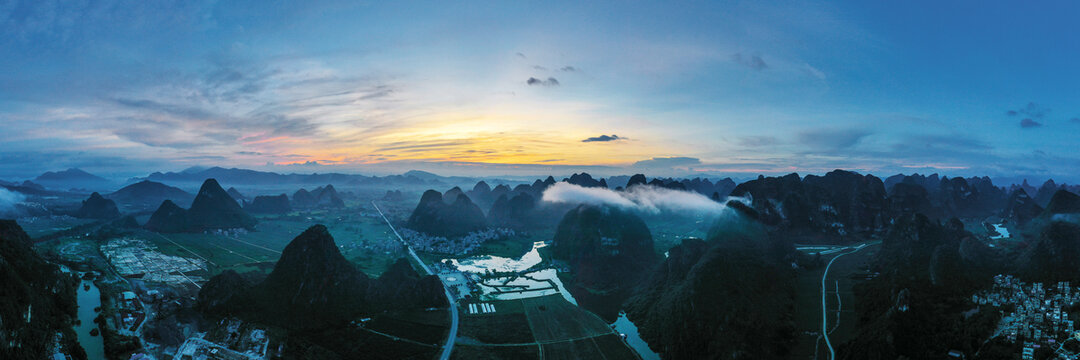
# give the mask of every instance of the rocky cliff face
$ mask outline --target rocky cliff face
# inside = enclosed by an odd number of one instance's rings
[[[1043,208],[1038,205],[1022,188],[1018,188],[1010,195],[1001,214],[1002,218],[1015,222],[1019,226],[1025,225],[1038,216],[1043,212]]]
[[[527,193],[520,193],[509,199],[506,194],[501,195],[496,199],[488,213],[488,223],[493,226],[519,229],[527,227],[533,224],[537,218],[534,212],[537,206],[537,200]]]
[[[861,175],[851,172],[837,170],[820,177],[811,175],[801,180],[797,174],[791,174],[781,177],[763,177],[738,185],[732,192],[732,196],[748,196],[752,198],[752,205],[759,214],[762,221],[783,231],[836,236],[866,235],[880,230],[889,218],[889,205],[884,185],[880,179],[870,175]]]
[[[928,191],[923,187],[917,184],[904,182],[893,186],[889,197],[892,216],[905,216],[920,213],[936,219],[941,217],[940,211],[935,208],[930,199]]]
[[[281,194],[277,196],[271,196],[263,195],[257,196],[243,208],[250,213],[269,214],[282,214],[290,212],[291,208],[289,200],[286,194]]]
[[[428,190],[422,196],[420,201],[408,220],[406,227],[417,231],[436,236],[452,237],[461,236],[486,227],[486,219],[481,209],[471,201],[466,194],[457,194],[454,201],[448,204],[444,200],[442,194],[433,190]]]
[[[147,230],[164,233],[176,233],[189,231],[189,227],[186,210],[178,206],[170,200],[165,200],[153,214],[144,226]]]
[[[795,273],[784,258],[790,250],[778,253],[778,244],[762,231],[747,231],[738,229],[740,222],[735,222],[714,230],[708,242],[700,239],[688,239],[669,250],[667,258],[649,274],[626,304],[628,316],[635,322],[642,336],[663,358],[682,359],[711,358],[715,359],[782,358],[786,356],[794,337],[793,311],[795,290]]]
[[[316,206],[323,208],[341,208],[345,207],[344,201],[333,185],[329,184],[323,187],[316,188],[312,193],[316,200]]]
[[[106,195],[106,197],[124,205],[148,208],[152,208],[160,204],[166,200],[172,200],[173,202],[183,206],[189,206],[195,196],[178,188],[170,186],[157,182],[145,180],[143,181],[129,185],[113,193]]]
[[[1050,214],[1075,214],[1080,213],[1080,195],[1075,194],[1066,190],[1057,190],[1051,198],[1045,209],[1045,213]]]
[[[47,262],[32,249],[31,239],[14,220],[0,220],[0,359],[42,359],[51,358],[54,344],[60,342],[63,351],[78,359],[86,359],[85,351],[76,343],[76,337],[71,325],[77,315],[76,288],[79,280],[61,272],[58,266]],[[62,341],[56,337],[62,333]]]
[[[607,188],[607,182],[603,179],[597,180],[593,178],[590,174],[586,173],[581,173],[579,174],[575,173],[568,178],[562,180],[575,185],[586,187],[598,187]]]
[[[231,187],[225,192],[238,203],[243,204],[248,198],[241,193],[235,187]]]
[[[212,229],[244,228],[250,230],[254,228],[257,221],[243,210],[240,206],[218,183],[215,179],[206,179],[187,213],[188,227],[195,231],[202,231]]]
[[[234,297],[247,291],[252,287],[251,283],[241,275],[233,270],[226,270],[210,279],[200,290],[197,297],[197,308],[206,312],[216,312],[226,308],[228,304]]]
[[[1018,260],[1018,272],[1026,281],[1053,283],[1060,281],[1080,282],[1080,226],[1074,223],[1061,221],[1052,221],[1041,229],[1038,236],[1021,255]]]
[[[296,330],[306,330],[345,326],[358,316],[393,309],[447,306],[441,284],[434,276],[420,276],[403,260],[399,261],[378,279],[372,279],[357,269],[341,255],[332,237],[324,226],[316,225],[306,230],[287,245],[270,275],[263,281],[248,290],[238,292],[223,290],[226,284],[243,285],[237,277],[230,274],[218,275],[200,294],[200,304],[227,304],[223,306],[209,306],[212,312],[236,315]]]
[[[119,217],[119,211],[114,201],[106,199],[96,192],[93,192],[88,199],[83,201],[81,207],[73,214],[75,217],[93,219],[111,219]]]
[[[1052,198],[1060,188],[1052,179],[1049,179],[1040,186],[1036,192],[1028,194],[1033,195],[1034,199],[1033,200],[1040,206],[1047,207]]]
[[[302,188],[295,192],[292,197],[292,202],[291,204],[293,208],[303,209],[310,208],[314,207],[317,203],[316,199],[310,192]]]
[[[647,226],[638,216],[617,208],[582,205],[566,213],[556,230],[552,245],[552,255],[556,258],[567,262],[572,269],[573,277],[571,290],[576,288],[595,294],[619,293],[633,288],[647,271],[657,262],[652,236]]]
[[[970,296],[974,291],[988,287],[994,275],[1005,271],[1005,262],[983,243],[963,228],[963,224],[956,219],[941,223],[918,214],[898,218],[885,237],[870,264],[870,270],[879,273],[878,277],[855,285],[856,305],[858,323],[853,340],[837,345],[838,358],[847,359],[886,358],[937,358],[954,348],[972,356],[996,325],[996,312],[963,313],[971,309]]]
[[[337,190],[332,185],[319,186],[310,192],[303,188],[294,193],[291,204],[293,208],[302,209],[327,208],[341,208],[345,206],[344,202]]]

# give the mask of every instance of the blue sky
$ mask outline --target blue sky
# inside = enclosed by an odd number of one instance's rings
[[[1080,182],[1080,105],[1079,37],[1073,36],[1080,5],[1070,2],[1008,3],[974,2],[680,2],[468,2],[404,2],[382,3],[286,2],[0,1],[0,95],[0,178],[17,179],[71,166],[114,177],[216,165],[283,171],[388,173],[420,168],[446,174],[557,174],[583,170],[607,175],[644,171],[657,175],[733,175],[821,173],[838,167],[885,176],[912,172]]]

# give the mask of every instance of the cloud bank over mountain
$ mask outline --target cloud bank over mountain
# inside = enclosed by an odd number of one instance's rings
[[[616,191],[604,188],[584,187],[563,182],[559,182],[545,190],[541,199],[546,202],[613,206],[647,213],[676,212],[692,212],[713,215],[718,215],[726,209],[724,205],[714,201],[698,193],[663,188],[650,185],[636,185],[625,191]]]

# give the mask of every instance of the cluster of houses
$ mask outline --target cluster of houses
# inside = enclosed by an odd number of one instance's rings
[[[142,303],[137,297],[135,293],[131,291],[123,291],[118,298],[118,310],[117,314],[118,318],[118,332],[124,335],[133,336],[138,336],[140,328],[146,317],[146,313]]]
[[[445,237],[437,236],[432,236],[409,229],[400,229],[400,234],[409,244],[414,250],[424,252],[461,255],[462,254],[470,254],[477,249],[484,243],[488,241],[501,239],[516,236],[516,232],[512,229],[500,228],[487,228],[487,229],[476,231],[468,234],[460,238],[456,238],[452,240]]]
[[[1025,283],[1011,275],[996,275],[994,279],[994,284],[991,290],[972,295],[972,301],[977,304],[999,307],[1012,307],[1012,311],[1003,317],[999,326],[998,333],[1004,335],[1009,342],[1023,341],[1022,359],[1032,359],[1036,350],[1045,346],[1058,350],[1062,348],[1060,342],[1074,337],[1077,330],[1073,321],[1069,319],[1068,314],[1064,309],[1080,302],[1080,289],[1072,288],[1069,282],[1059,282],[1048,287],[1041,283]],[[1070,353],[1058,353],[1066,358],[1078,358]]]
[[[223,319],[220,325],[225,325],[225,333],[220,341],[211,341],[205,338],[205,334],[201,334],[188,338],[172,358],[176,360],[262,360],[268,358],[269,337],[265,330],[246,325],[238,319]]]

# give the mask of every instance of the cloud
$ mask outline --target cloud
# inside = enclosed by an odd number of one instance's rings
[[[855,145],[862,139],[871,134],[869,131],[858,129],[816,129],[800,132],[796,137],[798,142],[815,150],[840,150],[848,148]]]
[[[737,53],[732,56],[732,60],[737,63],[741,65],[746,66],[754,70],[760,71],[770,68],[765,62],[760,55],[745,56],[741,53]]]
[[[1029,118],[1026,118],[1021,120],[1020,124],[1021,128],[1026,128],[1024,129],[1041,127],[1043,124],[1037,121],[1033,120]]]
[[[560,84],[557,79],[553,77],[549,77],[545,80],[541,80],[534,77],[530,77],[530,78],[526,80],[526,83],[531,86],[559,86]]]
[[[827,75],[822,71],[814,67],[809,64],[803,64],[802,70],[806,73],[818,79],[823,81],[827,79]]]
[[[701,163],[700,159],[692,157],[655,157],[650,159],[638,161],[633,164],[634,167],[651,168],[655,168],[659,167],[668,168],[678,166],[685,166],[702,164]]]
[[[181,117],[199,119],[205,119],[217,117],[219,116],[203,109],[191,106],[165,104],[150,100],[117,98],[112,101],[125,107],[142,110],[148,110]]]
[[[516,52],[515,55],[523,59],[527,59],[527,56],[521,52]]]
[[[777,145],[779,142],[777,138],[773,136],[745,136],[738,139],[738,144],[745,147],[763,147]]]
[[[612,206],[654,214],[664,212],[691,212],[711,214],[718,214],[726,209],[724,205],[716,202],[696,192],[673,190],[649,185],[635,186],[628,190],[619,192],[604,188],[584,187],[563,182],[559,182],[545,190],[542,196],[542,201],[554,203],[586,204],[599,206],[603,205]]]
[[[1018,109],[1005,111],[1007,116],[1016,116],[1023,115],[1027,117],[1025,120],[1041,120],[1052,110],[1041,106],[1033,102],[1030,102],[1026,105]]]
[[[903,142],[896,144],[895,149],[898,150],[915,148],[920,149],[932,149],[935,151],[947,149],[952,152],[959,151],[982,151],[993,150],[992,146],[980,140],[968,137],[961,134],[951,134],[947,135],[915,135],[906,137]]]
[[[535,70],[541,71],[545,71],[548,70],[547,68],[539,65],[534,65],[532,68]]]
[[[571,66],[565,66],[561,68],[560,67],[560,71],[567,72],[574,72],[578,70],[575,67]]]
[[[627,139],[624,137],[620,137],[617,135],[614,134],[610,135],[603,135],[594,137],[590,137],[583,140],[580,142],[607,142],[625,140]]]
[[[0,187],[0,214],[8,214],[14,211],[16,204],[23,202],[25,198],[22,194],[15,192],[10,191],[5,188]]]

